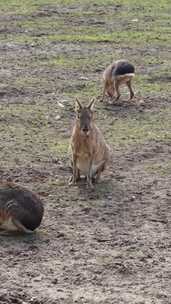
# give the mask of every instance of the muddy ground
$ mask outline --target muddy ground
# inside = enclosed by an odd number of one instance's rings
[[[171,234],[170,225],[171,203],[171,134],[171,112],[168,69],[170,55],[169,36],[166,44],[160,37],[146,43],[142,40],[140,44],[129,36],[117,43],[107,36],[100,40],[93,38],[96,33],[87,38],[88,25],[110,34],[112,27],[127,31],[131,25],[129,15],[134,24],[137,22],[129,9],[129,1],[115,5],[109,1],[84,7],[80,4],[66,5],[53,3],[49,5],[46,1],[42,1],[41,6],[25,12],[13,7],[3,8],[0,18],[0,60],[1,64],[0,105],[1,109],[0,126],[1,135],[0,144],[1,165],[0,170],[1,179],[13,181],[39,193],[44,203],[45,213],[41,226],[34,235],[28,236],[16,235],[0,236],[0,304],[55,304],[59,303],[150,304],[171,304]],[[137,67],[138,75],[135,81],[136,99],[131,103],[127,101],[127,92],[123,90],[121,101],[114,105],[96,103],[96,120],[113,150],[113,163],[104,173],[100,182],[93,191],[87,190],[84,183],[70,188],[67,183],[71,173],[69,164],[68,145],[74,118],[74,99],[77,95],[85,102],[92,96],[98,96],[101,92],[101,72],[114,56],[133,60]],[[143,13],[138,3],[134,8],[135,14],[140,8],[140,28],[145,24],[153,27],[152,20],[158,27],[160,22],[168,22],[166,16],[168,9],[164,0],[160,16],[156,17],[153,7]],[[78,28],[84,38],[74,40],[73,32]],[[119,14],[125,14],[122,19]]]

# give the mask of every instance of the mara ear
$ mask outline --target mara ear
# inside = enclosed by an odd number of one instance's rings
[[[91,100],[88,106],[88,109],[93,110],[95,102],[95,98],[91,99]]]
[[[75,107],[75,112],[77,112],[82,109],[82,106],[79,100],[77,99],[79,98],[76,98]]]

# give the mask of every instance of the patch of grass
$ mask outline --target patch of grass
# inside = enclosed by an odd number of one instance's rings
[[[88,81],[90,82],[85,83],[81,87],[81,85],[77,87],[73,88],[71,92],[68,92],[68,96],[70,96],[74,98],[77,97],[81,99],[84,97],[85,98],[97,97],[101,92],[101,87],[98,86],[96,82]]]
[[[169,82],[163,82],[161,85],[161,82],[154,79],[154,81],[152,80],[153,78],[151,74],[151,76],[143,75],[136,75],[134,82],[135,84],[134,86],[140,91],[142,95],[151,94],[153,94],[154,95],[168,92],[169,94],[170,90],[169,88],[170,86]],[[162,74],[158,73],[158,80],[160,80],[160,76],[162,79]]]
[[[68,33],[61,33],[57,34],[55,33],[48,35],[47,33],[41,34],[41,38],[38,34],[34,33],[27,34],[23,33],[14,35],[8,34],[7,35],[1,34],[1,41],[12,41],[16,43],[21,43],[47,44],[51,42],[55,43],[58,42],[68,42],[99,43],[104,43],[102,42],[111,43],[116,43],[123,46],[124,45],[135,47],[137,44],[142,47],[146,43],[149,45],[156,45],[160,46],[164,45],[169,44],[170,40],[167,33],[151,31],[145,32],[147,31],[134,31],[130,30],[124,31],[116,31],[108,33],[97,29],[97,31],[90,31],[88,34],[85,28],[85,33],[79,33],[79,30],[77,33],[73,33],[69,30]]]
[[[35,11],[42,6],[47,5],[51,5],[59,3],[60,5],[61,1],[51,0],[36,0],[38,1],[30,0],[26,0],[22,1],[18,0],[12,0],[4,1],[6,0],[1,0],[0,3],[0,8],[2,12],[14,13],[26,15],[31,13]],[[64,1],[67,4],[68,1],[64,0]]]
[[[144,113],[139,114],[137,113],[136,117],[127,117],[124,119],[117,119],[112,124],[112,120],[108,118],[108,123],[111,127],[106,130],[106,135],[110,143],[113,147],[117,146],[121,147],[125,147],[136,144],[140,144],[154,140],[159,141],[171,141],[171,135],[170,131],[171,127],[171,115],[170,108],[162,110],[158,113]]]
[[[48,79],[45,76],[41,75],[39,76],[41,77],[31,76],[24,75],[23,77],[18,77],[18,78],[14,80],[12,85],[16,87],[16,88],[20,90],[24,90],[28,95],[30,91],[31,93],[38,95],[41,91],[41,93],[44,92],[48,93],[49,92],[55,92],[56,90],[56,82],[54,78],[52,77]]]
[[[170,176],[171,172],[171,160],[170,162],[166,161],[167,162],[153,164],[149,165],[144,165],[144,168],[148,173],[153,174],[159,175],[162,176]]]
[[[50,141],[48,145],[49,151],[54,155],[56,154],[58,157],[67,156],[69,148],[69,137],[68,139],[62,138],[58,138],[58,140],[54,139],[54,141]]]
[[[43,88],[56,88],[56,80],[51,73],[45,73],[47,67],[61,70],[63,74],[57,85],[67,97],[89,98],[98,96],[103,91],[100,82],[101,70],[114,59],[118,59],[123,55],[137,64],[137,66],[144,67],[143,74],[137,72],[135,79],[135,90],[140,90],[143,96],[147,94],[158,96],[162,93],[169,93],[169,81],[159,80],[169,76],[169,55],[165,56],[165,52],[157,53],[158,47],[167,48],[170,44],[170,29],[168,21],[170,2],[166,0],[156,1],[144,1],[116,0],[115,2],[107,0],[91,1],[86,0],[74,1],[45,0],[29,1],[9,0],[8,2],[0,1],[0,9],[7,14],[24,16],[16,20],[4,22],[9,28],[9,32],[0,34],[1,41],[33,46],[32,52],[28,53],[28,59],[25,66],[26,59],[19,54],[15,62],[16,58],[9,57],[9,68],[12,59],[12,66],[18,65],[26,68],[25,74],[22,73],[13,80],[13,85],[18,88],[30,89],[31,92],[39,91]],[[49,124],[45,114],[49,110],[48,105],[43,109],[23,106],[23,110],[17,106],[9,108],[3,110],[5,117],[1,122],[1,129],[4,143],[7,132],[10,145],[19,152],[25,149],[22,155],[30,160],[35,158],[32,148],[33,143],[35,146],[35,150],[42,158],[47,157],[48,153],[61,155],[67,153],[67,140],[63,139],[56,131],[54,125],[59,124],[58,132],[62,126],[62,122],[53,122],[53,126]],[[145,141],[170,139],[170,110],[157,114],[137,114],[137,118],[129,118],[119,119],[113,123],[108,116],[105,128],[109,129],[106,133],[112,145],[122,147]],[[70,42],[80,46],[77,50],[68,47]],[[2,157],[9,155],[4,144]],[[43,57],[36,55],[36,46],[40,46],[39,51]],[[35,75],[29,75],[30,68],[35,70]],[[16,31],[10,32],[11,25],[15,27]],[[142,56],[140,49],[147,51]],[[80,79],[84,72],[86,79]],[[45,13],[45,16],[39,15],[40,11]],[[5,121],[10,121],[8,128]],[[55,46],[62,45],[61,50]],[[43,49],[45,45],[50,52]],[[42,66],[46,68],[39,71]],[[31,14],[36,11],[38,14]],[[16,140],[11,141],[12,137]],[[109,121],[111,125],[107,126]]]
[[[83,56],[69,56],[69,54],[67,55],[61,55],[54,57],[49,58],[46,64],[50,66],[57,66],[65,68],[80,69],[80,68],[84,71],[91,71],[95,69],[101,68],[101,67],[106,65],[106,62],[110,62],[111,60],[111,54],[105,54],[103,57],[101,54],[99,55],[96,54],[94,57],[90,56],[85,57]]]
[[[39,87],[40,85],[42,86],[46,86],[44,85],[48,86],[48,81],[47,79],[43,77],[39,79],[38,77],[34,76],[30,77],[32,76],[26,76],[22,77],[18,77],[15,82],[14,84],[18,87],[17,88],[29,87],[31,86],[36,87],[34,86]]]
[[[25,0],[21,2],[20,0],[9,0],[6,2],[5,0],[1,0],[0,3],[0,9],[4,12],[14,12],[20,14],[27,14],[34,11],[38,8],[49,5],[55,5],[66,6],[75,4],[76,5],[79,7],[79,6],[91,4],[94,5],[109,5],[113,4],[113,1],[111,0],[105,0],[105,2],[101,0],[97,1],[92,1],[90,4],[90,1],[86,0],[82,0],[78,1],[74,0],[36,0],[38,1],[30,0]]]
[[[68,56],[61,55],[59,56],[50,58],[47,62],[46,60],[46,64],[50,66],[56,66],[66,68],[71,68],[73,69],[78,68],[82,66],[82,64],[80,64],[81,59],[80,61],[79,59],[77,60],[74,58],[72,58]]]
[[[60,127],[65,124],[61,121],[57,122],[54,119],[54,124],[49,124],[49,115],[52,115],[54,110],[52,108],[51,112],[47,106],[27,105],[10,105],[7,107],[1,107],[1,113],[0,130],[1,134],[0,151],[0,156],[4,164],[8,165],[16,163],[29,163],[35,162],[39,159],[47,161],[51,157],[57,158],[65,155],[67,156],[69,141],[67,138],[64,138],[57,133],[55,126]]]
[[[12,35],[13,42],[18,43],[29,43],[44,44],[61,41],[68,42],[100,43],[104,42],[130,46],[142,45],[146,44],[151,45],[170,45],[171,38],[170,29],[170,25],[167,21],[169,17],[168,7],[169,3],[165,0],[158,3],[155,1],[148,3],[145,0],[145,3],[125,0],[121,2],[119,0],[114,3],[111,1],[81,1],[66,1],[62,2],[53,0],[49,1],[42,0],[34,1],[26,1],[21,2],[17,0],[10,0],[6,6],[5,1],[1,1],[0,8],[7,11],[12,9],[14,13],[30,14],[33,11],[37,11],[44,8],[56,8],[56,12],[61,12],[57,17],[55,13],[50,16],[39,17],[39,15],[30,19],[17,21],[13,26],[25,31],[25,33],[17,33]],[[2,41],[11,41],[11,34],[1,34]],[[70,11],[68,5],[74,5]]]
[[[28,33],[30,34],[39,33],[40,30],[42,32],[40,33],[48,34],[50,30],[50,32],[55,32],[63,28],[64,26],[64,19],[59,17],[58,18],[48,17],[50,16],[45,16],[42,18],[43,17],[38,17],[24,20],[20,21],[18,21],[15,23],[16,27],[17,27],[24,30]]]
[[[105,34],[105,31],[97,28],[93,30],[92,29],[88,32],[85,27],[84,29],[84,33],[79,33],[79,28],[76,34],[75,32],[74,33],[58,34],[49,35],[45,38],[49,41],[56,42],[60,41],[77,42],[95,42],[93,43],[102,42],[111,42],[123,45],[123,44],[135,46],[138,42],[139,45],[144,45],[144,43],[162,45],[168,41],[168,34],[166,33],[161,33],[153,31],[151,31],[145,32],[147,31],[130,30],[122,31],[124,30],[119,31],[107,32]]]

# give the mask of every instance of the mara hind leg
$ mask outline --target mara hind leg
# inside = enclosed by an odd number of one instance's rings
[[[113,101],[117,101],[120,97],[120,93],[119,88],[120,84],[119,80],[115,79],[114,83],[114,87],[116,94],[115,100]]]
[[[9,235],[19,233],[25,233],[29,234],[33,233],[33,231],[28,229],[25,227],[24,226],[20,221],[15,218],[12,218],[11,216],[11,218],[2,224],[0,226],[0,235]]]
[[[128,83],[126,83],[130,93],[130,99],[128,100],[131,100],[134,96],[134,92],[132,88],[131,81],[131,79],[126,82]]]
[[[0,236],[5,236],[9,234],[9,231],[6,231],[3,227],[1,223],[0,224]]]
[[[3,209],[0,210],[0,229],[1,233],[0,234],[2,235],[17,231],[17,227],[16,226],[13,222],[13,218],[10,214],[10,212],[8,212],[8,208],[9,208],[16,203],[12,200],[8,200],[10,201],[7,201]]]
[[[0,236],[10,236],[14,234],[16,232],[11,232],[13,231],[6,230],[0,226]]]
[[[14,220],[12,221],[14,225],[17,228],[14,230],[6,229],[1,226],[0,227],[0,236],[11,236],[15,234],[21,233],[30,234],[34,233],[35,232],[26,228],[17,220],[12,219]]]
[[[14,218],[13,217],[13,221],[12,219],[14,225],[15,225],[18,230],[18,232],[27,233],[27,234],[31,234],[35,231],[26,228],[21,222]]]
[[[93,177],[93,181],[96,183],[98,183],[98,182],[100,179],[101,173],[104,171],[105,167],[105,161],[103,161],[99,166],[96,171]]]

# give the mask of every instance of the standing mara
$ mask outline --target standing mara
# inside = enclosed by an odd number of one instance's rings
[[[110,151],[109,147],[106,143],[104,138],[101,132],[94,122],[93,115],[93,108],[95,100],[91,100],[88,106],[83,107],[78,99],[76,99],[76,117],[75,124],[73,130],[71,139],[72,159],[72,167],[73,173],[69,184],[75,184],[80,178],[81,173],[86,177],[89,187],[93,189],[93,183],[98,181],[102,172],[105,168],[110,158]]]
[[[125,60],[119,60],[115,62],[114,62],[107,67],[104,72],[103,75],[104,86],[102,100],[103,102],[106,92],[111,98],[115,97],[115,101],[119,99],[120,97],[120,89],[119,91],[120,86],[124,84],[128,87],[130,94],[130,99],[134,98],[134,93],[132,87],[131,81],[135,74],[135,69],[133,65],[127,61]]]

